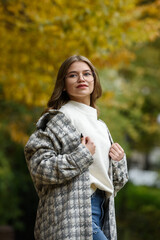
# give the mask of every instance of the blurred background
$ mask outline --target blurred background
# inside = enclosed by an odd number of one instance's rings
[[[57,71],[63,61],[68,57],[74,54],[79,54],[88,57],[96,67],[99,73],[103,91],[102,97],[97,103],[100,110],[100,118],[106,122],[113,136],[114,141],[119,143],[125,150],[128,157],[128,164],[130,181],[116,197],[116,205],[118,236],[118,240],[158,240],[160,235],[160,0],[154,0],[91,0],[76,1],[58,0],[29,1],[25,0],[0,0],[0,240],[34,240],[33,231],[38,201],[27,167],[24,156],[23,149],[30,135],[35,129],[36,122],[45,107],[54,87]]]

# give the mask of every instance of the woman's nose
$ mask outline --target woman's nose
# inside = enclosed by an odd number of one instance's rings
[[[83,74],[80,73],[79,76],[78,81],[85,81]]]

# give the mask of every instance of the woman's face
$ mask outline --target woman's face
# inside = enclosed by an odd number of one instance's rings
[[[88,64],[84,63],[86,62],[78,61],[80,62],[75,62],[71,64],[67,72],[67,74],[65,80],[65,89],[63,90],[66,90],[71,100],[72,100],[83,103],[89,105],[90,105],[90,96],[94,89],[94,79],[93,74]]]

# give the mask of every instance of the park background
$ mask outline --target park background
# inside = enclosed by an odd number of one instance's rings
[[[31,1],[23,0],[0,0],[0,226],[0,236],[7,230],[5,239],[26,240],[33,240],[33,231],[38,199],[28,171],[24,156],[23,149],[30,135],[35,129],[36,122],[45,107],[54,87],[57,71],[63,61],[72,54],[79,54],[88,57],[97,68],[103,89],[103,95],[97,103],[100,110],[100,118],[106,122],[113,136],[114,141],[123,146],[128,157],[128,166],[130,174],[130,181],[116,197],[116,204],[118,235],[118,240],[158,240],[160,235],[160,97],[160,0],[86,0],[82,1],[52,0]],[[14,239],[11,235],[10,226],[14,231]]]

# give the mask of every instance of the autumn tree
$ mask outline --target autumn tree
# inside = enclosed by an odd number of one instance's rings
[[[97,67],[109,67],[117,65],[123,62],[127,62],[133,58],[133,54],[128,50],[134,43],[142,43],[149,40],[153,40],[157,37],[160,28],[159,15],[160,5],[159,1],[152,1],[148,4],[140,5],[138,0],[111,1],[105,0],[101,1],[97,0],[93,2],[89,0],[81,1],[69,1],[47,0],[39,2],[35,1],[19,0],[8,0],[4,1],[0,0],[0,20],[1,24],[0,29],[1,36],[0,47],[1,52],[0,65],[1,66],[0,75],[3,98],[30,106],[44,106],[53,87],[53,80],[55,80],[57,70],[61,62],[67,57],[73,54],[80,54],[89,57]]]

